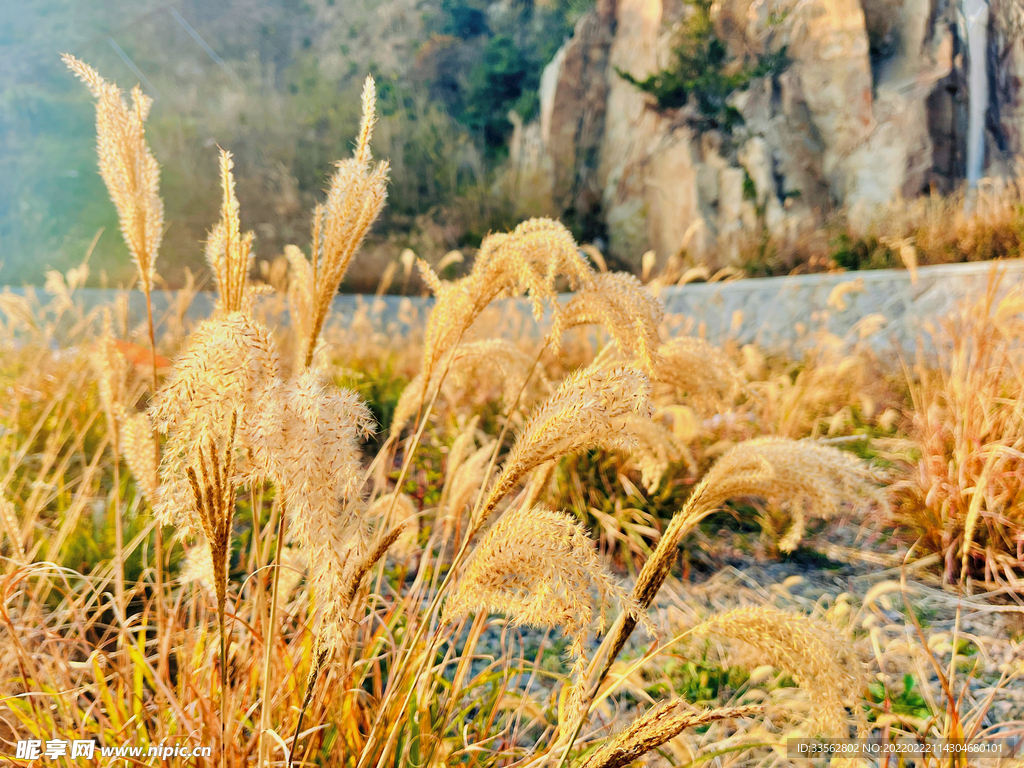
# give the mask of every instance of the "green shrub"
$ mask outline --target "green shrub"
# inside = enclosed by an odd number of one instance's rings
[[[755,78],[778,75],[788,66],[789,60],[784,49],[762,56],[750,65],[729,74],[730,62],[725,43],[716,36],[711,15],[711,0],[688,0],[693,12],[683,27],[673,51],[674,61],[670,67],[641,79],[616,68],[618,74],[641,90],[654,96],[660,109],[675,109],[683,107],[693,98],[700,118],[695,121],[703,128],[716,128],[729,132],[743,122],[738,111],[727,103],[730,94],[747,88]]]

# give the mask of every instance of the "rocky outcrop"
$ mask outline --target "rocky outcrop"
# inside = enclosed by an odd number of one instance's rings
[[[681,0],[603,0],[578,24],[576,33],[545,71],[540,122],[533,132],[534,160],[525,164],[541,175],[555,211],[574,221],[601,221],[613,256],[635,263],[650,248],[662,259],[681,251],[721,264],[743,260],[746,248],[768,236],[782,245],[808,237],[830,212],[843,207],[855,227],[865,228],[883,204],[956,185],[963,174],[966,106],[963,33],[947,0],[717,0],[712,10],[716,32],[737,59],[786,48],[791,64],[777,77],[760,79],[730,97],[744,124],[730,135],[694,128],[688,109],[664,110],[616,72],[642,77],[670,64],[673,36],[691,8]],[[988,172],[1002,171],[1021,150],[1024,119],[1024,44],[1016,27],[1020,0],[1000,0],[992,15],[991,97],[986,159]]]

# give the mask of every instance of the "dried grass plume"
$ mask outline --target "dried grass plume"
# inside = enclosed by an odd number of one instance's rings
[[[124,239],[138,268],[144,292],[151,292],[157,253],[162,239],[164,208],[159,192],[159,167],[145,139],[144,126],[153,101],[137,85],[131,90],[132,106],[128,106],[122,98],[122,92],[116,85],[105,80],[90,66],[67,53],[61,59],[89,88],[96,100],[96,131],[100,173],[117,210]]]

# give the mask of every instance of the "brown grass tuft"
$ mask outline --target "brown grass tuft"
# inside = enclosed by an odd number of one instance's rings
[[[909,383],[914,404],[912,435],[921,454],[909,480],[898,485],[899,521],[918,537],[922,552],[940,554],[945,564],[944,579],[950,583],[967,576],[995,585],[1020,579],[1023,574],[1021,527],[1024,521],[1020,499],[1024,489],[1024,393],[1021,388],[1024,362],[1019,340],[1024,336],[1024,294],[1018,286],[1000,296],[1000,276],[993,271],[987,291],[981,298],[964,305],[956,317],[934,332],[933,340],[939,352],[936,368],[920,360]]]

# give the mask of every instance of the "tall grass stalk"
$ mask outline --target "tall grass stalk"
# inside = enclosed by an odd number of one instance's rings
[[[279,517],[275,543],[270,604],[268,608],[268,620],[263,632],[264,646],[263,675],[261,691],[261,706],[258,745],[259,765],[265,765],[268,757],[264,750],[265,740],[265,733],[269,726],[270,709],[269,705],[270,701],[273,651],[277,626],[277,608],[279,597],[281,563],[285,531],[285,510],[278,508]]]

